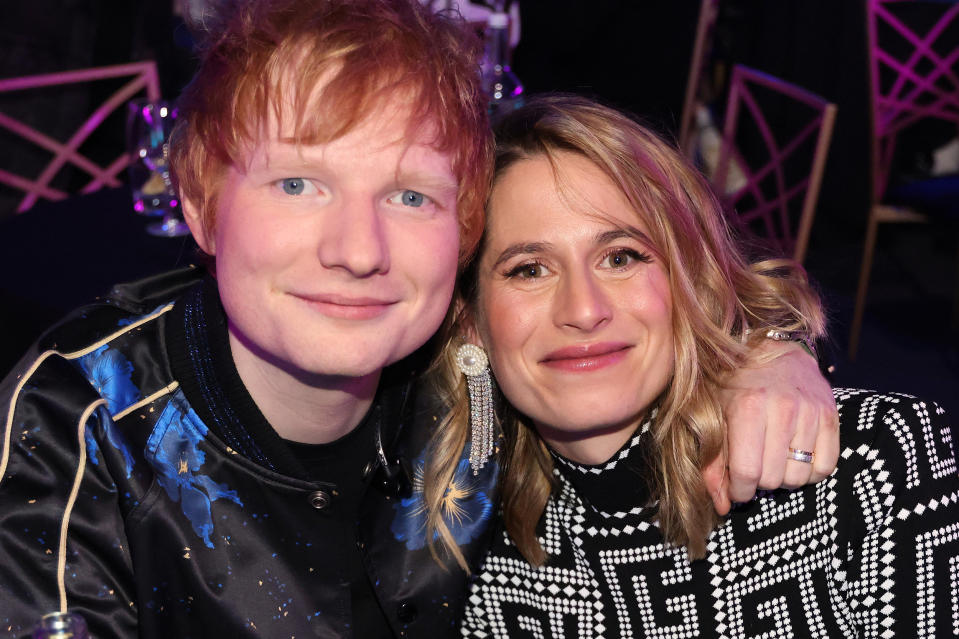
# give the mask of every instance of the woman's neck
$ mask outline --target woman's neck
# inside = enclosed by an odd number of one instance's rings
[[[580,431],[556,428],[550,425],[534,422],[534,427],[548,446],[567,459],[585,465],[595,465],[604,463],[619,451],[633,435],[639,425],[645,417],[645,413],[638,418],[634,418],[625,423],[613,424],[606,426],[599,426]]]

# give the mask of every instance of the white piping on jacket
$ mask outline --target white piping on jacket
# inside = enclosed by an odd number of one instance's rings
[[[96,350],[105,344],[130,331],[161,316],[173,308],[171,303],[113,333],[81,350],[65,353],[53,349],[42,352],[26,371],[16,386],[9,404],[4,432],[2,455],[0,455],[0,486],[4,480],[9,461],[13,422],[17,402],[22,391],[27,382],[46,359],[51,356],[56,355],[68,360],[74,360]],[[72,488],[65,505],[60,527],[60,536],[58,548],[57,579],[60,607],[60,612],[67,613],[65,580],[66,554],[69,519],[79,491],[87,461],[85,438],[86,424],[95,409],[107,403],[101,398],[89,404],[81,415],[77,427],[79,458]],[[111,416],[114,419],[118,419],[176,389],[179,385],[175,382]]]

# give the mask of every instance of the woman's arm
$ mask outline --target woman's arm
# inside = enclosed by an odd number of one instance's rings
[[[819,370],[817,361],[797,343],[762,340],[750,355],[750,361],[731,375],[723,392],[723,406],[727,422],[727,443],[728,457],[720,456],[708,464],[704,471],[704,479],[718,513],[726,515],[732,502],[749,501],[758,489],[788,488],[820,481],[835,469],[839,451],[838,414],[830,386]],[[815,452],[812,464],[786,459],[789,447]]]

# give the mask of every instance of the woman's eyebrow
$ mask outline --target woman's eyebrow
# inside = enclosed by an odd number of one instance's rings
[[[595,245],[601,245],[625,238],[635,239],[651,245],[652,243],[648,235],[638,228],[628,225],[596,233],[594,240]],[[527,242],[523,243],[517,243],[509,246],[501,252],[491,267],[496,269],[503,263],[519,255],[543,253],[549,250],[553,245],[548,242]]]
[[[648,235],[638,228],[628,225],[597,233],[594,242],[598,245],[606,244],[621,239],[628,238],[635,239],[647,244],[652,244],[651,240]]]
[[[519,243],[511,245],[502,251],[492,266],[495,269],[504,262],[518,255],[541,253],[549,249],[552,245],[547,242],[530,242],[526,243]]]

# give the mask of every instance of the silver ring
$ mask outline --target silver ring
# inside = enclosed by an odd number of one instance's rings
[[[801,450],[790,447],[787,453],[787,459],[794,460],[803,463],[812,463],[814,456],[814,452]]]

